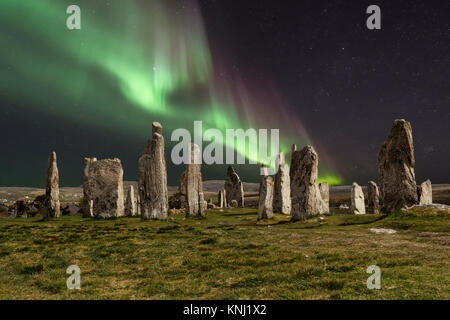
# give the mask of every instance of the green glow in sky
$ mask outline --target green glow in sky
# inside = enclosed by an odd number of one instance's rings
[[[149,136],[151,121],[158,121],[163,124],[166,141],[170,141],[170,132],[176,128],[193,129],[193,120],[203,120],[204,129],[217,128],[225,134],[225,129],[250,128],[280,128],[280,149],[288,153],[292,142],[300,146],[311,142],[299,121],[279,110],[284,107],[277,101],[268,101],[265,109],[248,97],[259,93],[251,92],[242,84],[225,84],[216,82],[216,72],[203,25],[200,11],[193,6],[185,10],[174,7],[167,1],[76,1],[81,8],[82,30],[67,30],[66,25],[66,9],[74,1],[58,0],[1,0],[0,5],[0,26],[5,32],[0,32],[0,47],[9,49],[0,51],[1,61],[9,67],[0,75],[0,87],[3,93],[13,97],[27,107],[40,108],[42,112],[58,116],[64,121],[73,121],[97,130],[112,130],[121,132],[131,138]],[[319,178],[333,184],[338,184],[342,181],[331,165],[322,159],[321,165],[328,174]],[[250,159],[257,160],[259,156],[246,150],[236,150]]]

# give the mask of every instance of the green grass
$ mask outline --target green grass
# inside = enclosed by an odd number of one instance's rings
[[[341,214],[326,215],[324,219],[312,218],[305,222],[290,223],[288,216],[276,214],[273,220],[257,222],[255,209],[208,210],[205,219],[187,219],[181,214],[171,216],[167,222],[142,221],[138,218],[124,218],[102,221],[69,216],[58,219],[0,219],[0,299],[450,299],[450,263],[449,259],[450,229],[450,213],[433,210],[416,209],[408,212],[396,212],[390,215],[365,215],[361,216]],[[378,265],[381,269],[382,290],[366,289],[367,269],[369,265]],[[74,263],[81,268],[81,290],[68,290],[66,268]],[[399,233],[392,235],[370,233],[369,229],[374,227],[393,228]]]

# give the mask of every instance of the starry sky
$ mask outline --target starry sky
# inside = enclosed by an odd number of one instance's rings
[[[193,129],[193,120],[202,120],[204,129],[280,128],[280,148],[289,156],[290,145],[295,142],[299,148],[312,144],[319,154],[319,179],[334,184],[366,183],[377,178],[377,154],[395,119],[404,118],[412,123],[416,160],[416,177],[419,182],[429,178],[435,183],[450,183],[449,121],[450,117],[450,25],[448,17],[450,6],[447,1],[341,1],[191,0],[105,1],[1,0],[0,7],[0,122],[2,136],[0,159],[0,186],[44,186],[47,154],[57,151],[61,186],[81,186],[84,157],[110,158],[117,157],[122,160],[125,180],[137,180],[137,160],[151,134],[151,121],[160,121],[164,128],[169,184],[176,186],[184,165],[176,166],[170,162],[171,132],[177,128]],[[72,4],[81,6],[82,30],[67,30],[65,9]],[[366,9],[371,3],[381,7],[381,30],[368,30]],[[203,179],[225,179],[225,165],[203,166]],[[259,180],[257,165],[237,165],[242,180],[255,182]],[[250,159],[258,158],[248,150],[237,150]]]

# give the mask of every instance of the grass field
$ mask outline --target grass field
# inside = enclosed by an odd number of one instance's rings
[[[357,216],[343,214],[324,216],[323,220],[316,217],[305,222],[288,223],[288,216],[279,215],[267,222],[257,222],[255,209],[228,209],[224,211],[209,210],[205,219],[187,219],[181,214],[171,216],[167,222],[149,221],[143,222],[138,218],[122,218],[100,222],[71,215],[57,220],[27,219],[0,219],[0,299],[450,299],[450,262],[449,258],[450,230],[450,213],[418,209],[405,213]],[[378,265],[381,269],[382,290],[369,290],[366,286],[367,275],[366,268],[370,265]],[[81,268],[81,290],[68,290],[66,268],[74,263]],[[391,235],[370,233],[369,229],[374,227],[394,228],[399,233]]]

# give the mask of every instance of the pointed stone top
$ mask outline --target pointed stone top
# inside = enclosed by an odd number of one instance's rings
[[[235,171],[233,167],[232,166],[228,166],[227,170],[227,174],[229,175],[235,173]]]
[[[297,150],[297,148],[296,144],[292,144],[292,150],[291,148],[292,152],[293,152]]]
[[[369,180],[368,185],[375,185],[376,186],[377,185],[374,181],[370,181]]]
[[[278,164],[280,165],[285,164],[285,157],[283,152],[280,152],[278,156]]]
[[[49,161],[56,161],[56,151],[55,153],[54,151],[50,153],[49,156]]]
[[[261,175],[264,176],[268,176],[268,170],[267,165],[263,163],[261,166]]]
[[[352,186],[359,186],[358,183],[354,182],[353,182]]]
[[[162,125],[158,122],[153,122],[152,125],[152,134],[157,133],[161,135],[162,135]]]
[[[314,146],[308,145],[304,147],[301,151],[305,153],[308,153],[317,154],[317,153],[313,147]]]
[[[196,144],[191,142],[190,145],[190,151],[189,155],[188,164],[201,164],[201,154],[200,147]]]

